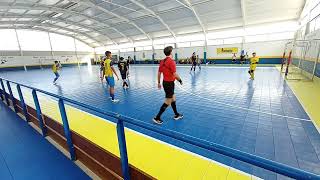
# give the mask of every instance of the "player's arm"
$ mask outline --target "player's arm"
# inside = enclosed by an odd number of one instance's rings
[[[158,71],[158,77],[157,75],[158,84],[158,88],[161,89],[161,85],[160,81],[162,72],[160,71]]]
[[[157,76],[158,88],[161,89],[161,83],[160,83],[162,71],[161,67],[159,65],[158,75]]]
[[[174,61],[173,63],[170,67],[172,71],[173,72],[175,72],[173,74],[176,80],[182,85],[183,84],[182,81],[181,77],[179,75],[176,71],[176,65]]]
[[[182,85],[182,83],[183,85],[182,80],[178,73],[175,72],[174,75],[177,81]]]
[[[112,70],[115,75],[116,75],[117,79],[118,81],[119,79],[119,77],[114,68],[115,67],[111,67]]]
[[[105,71],[103,66],[103,69],[101,71],[101,77],[100,78],[102,82],[103,80],[103,79],[105,76]]]

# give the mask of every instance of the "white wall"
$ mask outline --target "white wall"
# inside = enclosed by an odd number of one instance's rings
[[[134,56],[134,52],[132,51],[128,52],[120,52],[120,56],[125,58],[126,59],[127,59],[129,55],[133,60]]]
[[[85,53],[81,53],[76,56],[77,55],[66,55],[48,56],[0,56],[0,68],[3,67],[27,66],[32,66],[43,65],[52,64],[55,60],[59,61],[63,64],[74,63],[89,63],[91,58],[93,58],[93,54]]]
[[[282,57],[285,46],[285,44],[289,41],[285,40],[281,40],[277,41],[267,41],[261,42],[243,43],[243,49],[251,56],[252,52],[256,52],[258,56],[263,57],[277,56]],[[209,45],[207,49],[207,58],[210,59],[231,58],[233,54],[217,54],[217,48],[236,47],[239,49],[237,56],[239,57],[242,49],[242,44],[226,44],[224,45]],[[179,53],[178,54],[178,59],[190,58],[194,51],[200,58],[204,58],[204,47],[182,47],[174,50],[173,57],[175,52]],[[130,55],[133,59],[134,54],[136,54],[137,61],[141,60],[143,61],[147,59],[152,60],[152,50],[147,51],[127,52],[121,52],[120,55],[126,58]],[[155,49],[155,59],[158,60],[163,59],[165,56],[162,49]],[[143,58],[143,52],[146,55]]]
[[[158,60],[164,59],[166,57],[163,52],[163,49],[159,49],[155,50],[155,59]],[[174,51],[173,55],[175,53]]]
[[[200,58],[203,58],[204,51],[204,47],[187,47],[183,48],[178,48],[177,51],[178,55],[178,59],[190,58],[193,52],[196,52],[197,56],[198,54]]]
[[[244,44],[244,49],[248,52],[249,56],[252,52],[256,52],[258,56],[282,56],[285,48],[285,43],[286,45],[287,41],[272,41],[270,42],[257,42]]]

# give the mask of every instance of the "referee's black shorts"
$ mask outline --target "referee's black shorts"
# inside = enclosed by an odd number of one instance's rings
[[[174,81],[163,81],[163,86],[165,93],[165,97],[168,98],[172,98],[174,94],[174,89],[175,85]]]

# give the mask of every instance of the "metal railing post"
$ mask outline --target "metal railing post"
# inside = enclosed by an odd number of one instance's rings
[[[31,121],[29,119],[29,117],[26,106],[22,92],[19,84],[16,85],[16,86],[20,100],[21,107],[23,110],[24,115],[27,122]]]
[[[125,136],[123,121],[120,119],[118,119],[117,124],[117,133],[119,146],[121,162],[122,172],[124,180],[130,180],[129,166],[128,161],[127,152]]]
[[[8,106],[9,106],[9,102],[6,91],[5,92],[5,87],[2,79],[0,79],[1,86],[3,91],[4,97]]]
[[[43,118],[42,119],[42,114],[39,102],[37,95],[36,90],[33,89],[32,92],[33,97],[35,106],[36,107],[37,117],[39,121],[40,129],[41,127],[43,137],[45,137],[47,133],[46,128],[44,125]]]
[[[2,89],[0,89],[0,96],[2,101],[4,101],[4,97],[3,96],[4,94]]]
[[[62,99],[59,99],[58,103],[59,105],[60,112],[63,123],[63,125],[65,137],[67,139],[67,143],[69,150],[70,156],[72,161],[76,160],[75,151],[72,141],[72,136],[70,130],[69,125],[65,108],[64,103]]]
[[[315,75],[316,69],[319,61],[320,51],[320,45],[317,46],[319,46],[318,49],[317,57],[315,63],[313,70],[312,77],[311,79],[313,80]]]
[[[11,86],[9,81],[5,82],[7,83],[8,90],[10,95],[11,102],[15,112],[17,112],[17,109],[15,103],[14,97],[12,91]],[[8,106],[10,106],[9,103]]]

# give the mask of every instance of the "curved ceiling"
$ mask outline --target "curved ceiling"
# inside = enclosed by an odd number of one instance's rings
[[[212,30],[269,22],[290,20],[299,18],[306,0],[258,0],[154,0],[0,0],[0,28],[31,29],[46,31],[55,32],[69,36],[74,36],[78,39],[93,47],[130,42],[141,40],[154,39],[160,37],[176,36],[187,33],[201,32],[205,33]]]

